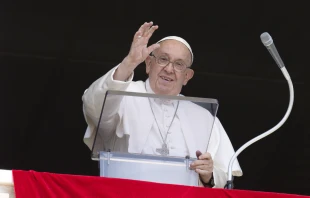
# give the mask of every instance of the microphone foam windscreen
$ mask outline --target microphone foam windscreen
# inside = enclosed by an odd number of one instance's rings
[[[262,42],[265,46],[269,46],[273,43],[273,39],[272,38],[269,34],[270,33],[265,32],[261,34],[260,37]]]

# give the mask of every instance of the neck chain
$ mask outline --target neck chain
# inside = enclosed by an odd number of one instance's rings
[[[172,120],[166,133],[166,135],[164,139],[158,123],[154,112],[152,106],[150,99],[151,98],[148,98],[151,110],[157,126],[164,144],[165,145],[162,145],[167,147],[167,142],[166,144],[168,133],[176,116],[177,111],[179,106],[179,101],[177,102],[177,106]],[[146,84],[145,82],[145,87],[147,92]]]

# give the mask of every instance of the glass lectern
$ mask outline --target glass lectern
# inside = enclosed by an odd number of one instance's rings
[[[99,161],[100,172],[100,176],[105,177],[120,178],[180,185],[198,186],[198,174],[194,171],[189,169],[189,164],[197,159],[196,154],[197,150],[204,152],[207,150],[216,115],[218,108],[218,101],[215,99],[179,96],[172,96],[109,90],[106,93],[97,125],[95,138],[92,149],[92,159]]]

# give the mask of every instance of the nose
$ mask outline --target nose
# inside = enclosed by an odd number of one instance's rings
[[[170,62],[167,66],[164,67],[164,70],[168,73],[173,73],[174,71],[173,63]]]

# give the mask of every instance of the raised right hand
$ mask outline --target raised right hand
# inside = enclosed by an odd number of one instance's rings
[[[150,23],[144,23],[135,34],[134,37],[128,56],[126,57],[130,63],[132,63],[136,67],[146,59],[149,54],[160,46],[159,44],[154,44],[148,47],[147,46],[150,38],[153,34],[156,29],[158,29],[158,26],[153,26],[153,22],[148,22]]]
[[[127,79],[138,65],[142,63],[147,57],[151,52],[160,47],[160,45],[158,44],[154,44],[148,47],[148,43],[151,36],[153,35],[154,31],[158,29],[157,25],[153,26],[153,22],[148,22],[150,23],[145,22],[139,29],[135,34],[131,46],[129,53],[124,59],[117,70],[116,71],[114,75],[114,79],[117,80],[121,80],[123,81]]]

